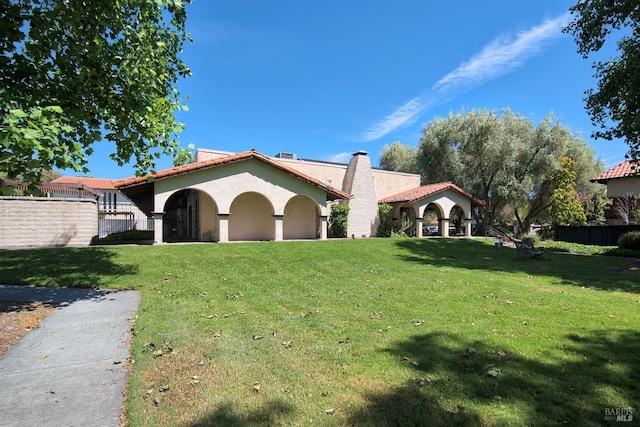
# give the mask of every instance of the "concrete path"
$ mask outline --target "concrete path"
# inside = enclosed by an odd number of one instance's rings
[[[118,426],[124,401],[123,394],[127,379],[127,360],[130,350],[130,320],[137,311],[139,303],[139,292],[57,288],[41,288],[22,286],[0,285],[0,300],[22,302],[38,301],[60,304],[56,311],[0,358],[0,426]]]

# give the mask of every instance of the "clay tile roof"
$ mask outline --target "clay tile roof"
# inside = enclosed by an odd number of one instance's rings
[[[484,202],[473,197],[473,196],[451,182],[450,181],[425,185],[408,190],[379,200],[380,203],[413,202],[449,189],[457,192],[470,199],[475,205],[484,206]]]
[[[589,180],[592,182],[597,182],[605,184],[611,179],[616,179],[630,177],[640,175],[640,162],[635,162],[627,160],[622,162]]]
[[[119,189],[147,183],[160,179],[171,177],[189,172],[211,168],[249,159],[257,159],[308,183],[316,186],[324,190],[328,193],[335,199],[349,199],[350,195],[327,185],[309,176],[278,162],[263,154],[253,150],[235,154],[224,157],[207,160],[162,170],[147,176],[140,176],[112,181],[115,188]]]
[[[96,178],[80,177],[70,177],[64,176],[51,181],[52,184],[72,184],[77,185],[81,183],[87,186],[95,189],[106,190],[115,190],[114,186],[111,179]]]

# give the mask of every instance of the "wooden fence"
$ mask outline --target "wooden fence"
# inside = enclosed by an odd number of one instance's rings
[[[559,241],[591,245],[608,246],[616,246],[618,238],[624,234],[633,231],[640,231],[640,225],[627,225],[625,226],[556,226],[554,233],[554,240]]]

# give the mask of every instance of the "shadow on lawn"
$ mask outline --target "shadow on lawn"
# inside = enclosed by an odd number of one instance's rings
[[[564,284],[607,290],[617,290],[636,293],[640,293],[640,274],[631,270],[631,265],[615,257],[577,255],[547,251],[541,259],[519,256],[515,249],[505,247],[499,250],[479,239],[405,239],[397,241],[397,245],[407,251],[401,258],[408,261],[444,267],[485,270],[489,272],[522,272],[532,276],[541,275],[556,277]]]
[[[582,335],[570,335],[566,337],[568,344],[555,355],[542,354],[517,355],[483,342],[467,342],[462,338],[441,332],[415,336],[386,350],[404,363],[417,362],[414,379],[409,380],[406,385],[387,392],[367,395],[368,404],[363,410],[350,416],[348,425],[387,426],[414,425],[508,425],[606,425],[605,410],[609,408],[624,408],[636,404],[640,391],[640,332],[629,330],[616,334],[605,331],[587,331]],[[482,419],[477,407],[486,407],[493,415]],[[490,370],[496,371],[496,377],[486,374]],[[543,357],[547,359],[544,363],[538,360]],[[496,419],[496,414],[501,414],[502,419]]]
[[[236,427],[252,425],[278,425],[278,420],[288,417],[286,416],[295,410],[289,403],[278,400],[266,404],[259,410],[249,413],[239,412],[233,405],[229,403],[222,405],[216,409],[216,411],[206,415],[195,423],[190,425],[194,427],[219,426],[232,427]]]
[[[51,248],[47,249],[11,251],[0,251],[0,260],[1,284],[24,284],[40,286],[55,287],[97,288],[105,284],[105,278],[137,274],[138,270],[137,266],[114,261],[116,254],[104,248]]]

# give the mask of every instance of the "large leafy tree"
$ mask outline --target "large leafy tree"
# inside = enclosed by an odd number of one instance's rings
[[[36,182],[42,180],[41,171],[57,167],[86,172],[87,156],[92,154],[92,144],[103,141],[113,143],[114,150],[110,157],[120,166],[133,160],[139,173],[153,169],[157,158],[164,154],[180,155],[181,150],[176,136],[183,126],[175,119],[175,112],[184,106],[175,85],[178,79],[191,73],[179,56],[183,45],[189,38],[185,30],[186,13],[183,0],[0,0],[0,153],[0,169],[10,178],[21,176],[27,181]]]
[[[601,166],[595,159],[593,150],[582,140],[578,138],[550,115],[536,126],[524,117],[507,110],[499,112],[484,110],[451,114],[445,118],[438,118],[423,127],[423,134],[418,151],[418,162],[428,182],[452,181],[486,203],[485,207],[474,212],[481,232],[492,225],[497,216],[511,211],[523,232],[529,231],[532,222],[548,215],[554,188],[552,176],[561,169],[560,157],[567,156],[576,161],[575,171],[578,186],[586,187],[586,183]]]
[[[574,20],[562,31],[572,34],[576,41],[579,53],[586,58],[603,47],[606,41],[617,36],[617,48],[620,55],[605,62],[594,62],[595,76],[598,80],[597,90],[590,89],[585,92],[586,108],[594,124],[601,129],[593,133],[595,137],[611,140],[615,138],[624,139],[630,147],[629,156],[640,160],[640,79],[637,74],[640,69],[640,3],[635,0],[581,0],[569,9],[574,14]]]
[[[408,173],[419,173],[419,167],[417,163],[417,151],[415,147],[404,145],[398,141],[394,141],[391,145],[387,145],[383,146],[379,161],[382,168],[386,170]]]

